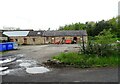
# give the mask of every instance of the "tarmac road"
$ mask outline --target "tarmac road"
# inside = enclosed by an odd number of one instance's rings
[[[29,74],[28,74],[24,76],[23,76],[7,75],[2,77],[3,80],[1,81],[6,82],[118,82],[118,70],[115,68],[107,68],[91,69],[85,69],[69,68],[58,68],[60,69],[55,69],[52,71],[46,73],[33,75]]]
[[[62,68],[50,68],[51,71],[47,72],[48,73],[36,74],[28,74],[23,71],[20,72],[16,74],[6,75],[2,76],[2,82],[118,82],[118,68],[91,68],[87,69],[71,68],[66,67]],[[76,48],[80,46],[76,45],[67,45],[63,44],[65,45],[50,45],[28,46],[24,46],[20,47],[20,50],[12,51],[11,51],[7,54],[23,54],[26,60],[27,59],[31,59],[36,61],[40,63],[41,63],[49,59],[54,55],[59,54],[57,53],[63,52],[67,50],[68,51],[78,51],[78,48]]]

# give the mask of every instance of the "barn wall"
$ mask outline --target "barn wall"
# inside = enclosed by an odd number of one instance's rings
[[[26,44],[44,44],[44,37],[38,36],[34,36],[30,37],[26,37],[28,38],[28,43]]]
[[[24,37],[20,37],[18,36],[16,37],[10,37],[11,41],[15,42],[19,44],[23,44],[24,42]],[[16,40],[17,38],[17,42]]]
[[[61,37],[44,37],[46,45],[48,43],[55,43],[59,42],[62,43],[62,38],[64,37],[59,36]],[[65,40],[71,40],[72,41],[74,37],[75,36],[65,36],[65,38],[64,36]],[[76,36],[77,38],[77,43],[83,42],[82,41],[82,37],[80,36]],[[87,42],[87,36],[83,36],[85,42]]]
[[[35,37],[31,36],[33,37],[10,37],[11,40],[12,38],[14,43],[15,42],[19,44],[24,44],[24,38],[28,39],[27,40],[27,44],[44,44],[44,37],[38,36],[33,36]],[[36,41],[33,40],[34,38],[35,40]],[[17,38],[17,42],[16,40]]]
[[[27,40],[27,44],[44,44],[53,43],[53,44],[58,42],[61,43],[62,43],[62,38],[64,37],[59,36],[61,37],[56,36],[58,37],[48,37],[34,36],[24,37],[20,37],[16,36],[18,37],[11,37],[9,38],[14,40],[13,41],[19,44],[24,44],[24,38],[28,39]],[[75,36],[65,36],[65,38],[64,36],[65,40],[71,40],[72,41],[74,37]],[[77,43],[83,42],[82,41],[82,37],[81,36],[77,36]],[[87,44],[88,39],[87,36],[83,36],[85,44],[86,42]],[[33,40],[34,38],[35,40],[36,41]],[[17,42],[16,40],[17,38]]]

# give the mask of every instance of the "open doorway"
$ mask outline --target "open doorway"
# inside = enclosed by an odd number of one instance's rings
[[[73,43],[76,44],[77,42],[77,37],[73,37]]]
[[[64,44],[65,42],[65,37],[62,37],[62,39],[61,43]]]
[[[26,45],[27,43],[27,38],[24,38],[24,43],[22,43]]]

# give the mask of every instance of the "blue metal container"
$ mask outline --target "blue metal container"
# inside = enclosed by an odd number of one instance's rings
[[[7,50],[13,50],[13,42],[6,42],[7,48]]]
[[[0,51],[4,51],[7,50],[7,46],[6,43],[0,43]]]

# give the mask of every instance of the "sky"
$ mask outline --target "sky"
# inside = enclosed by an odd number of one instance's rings
[[[118,3],[120,0],[0,0],[0,29],[2,29],[4,27],[18,27],[22,29],[32,29],[36,30],[40,29],[43,30],[47,30],[49,27],[51,30],[55,30],[59,28],[59,26],[65,26],[63,25],[79,22],[84,23],[88,21],[99,21],[104,19],[105,20],[111,19],[112,17],[116,17],[118,14]]]

